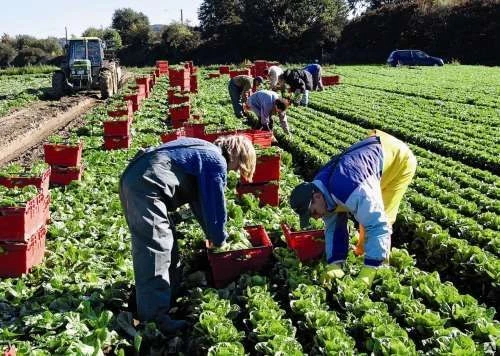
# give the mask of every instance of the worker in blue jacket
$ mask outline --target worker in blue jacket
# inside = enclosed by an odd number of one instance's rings
[[[311,74],[313,83],[312,88],[312,90],[316,90],[321,91],[324,89],[322,81],[322,70],[321,66],[317,63],[312,63],[303,68],[305,69],[304,70],[309,72]]]
[[[251,181],[256,166],[256,155],[251,141],[243,135],[221,137],[213,143],[194,138],[182,138],[157,147],[150,148],[138,154],[129,164],[122,175],[120,182],[120,198],[132,239],[132,255],[136,288],[136,300],[139,319],[144,322],[154,321],[163,333],[171,333],[188,326],[185,321],[171,319],[168,314],[173,294],[180,283],[180,265],[175,227],[169,214],[182,205],[189,204],[209,241],[216,247],[221,246],[227,237],[225,226],[227,218],[224,191],[226,183],[227,170],[239,170],[241,175]]]
[[[340,155],[335,157],[318,172],[313,181],[299,184],[292,192],[290,199],[291,206],[300,215],[302,227],[308,226],[310,216],[317,218],[322,217],[325,223],[325,249],[328,266],[324,279],[328,282],[335,278],[341,278],[344,274],[342,266],[346,259],[349,247],[349,239],[347,226],[348,212],[359,222],[361,228],[360,236],[356,250],[359,255],[364,254],[364,265],[358,277],[370,287],[377,269],[389,255],[390,249],[392,226],[395,221],[401,200],[414,175],[416,168],[416,159],[407,145],[394,137],[380,130],[374,130],[368,138],[353,145]]]

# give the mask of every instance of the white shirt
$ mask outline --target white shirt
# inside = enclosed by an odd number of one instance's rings
[[[273,65],[268,68],[268,73],[270,81],[271,89],[273,89],[277,84],[279,75],[283,74],[283,70],[278,66]]]

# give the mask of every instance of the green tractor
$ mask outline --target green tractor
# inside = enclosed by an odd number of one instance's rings
[[[102,99],[106,99],[117,92],[122,83],[122,71],[117,60],[113,57],[105,58],[105,45],[103,41],[96,37],[81,37],[83,38],[70,39],[66,49],[65,58],[60,69],[53,73],[52,80],[52,86],[53,92],[56,97],[60,97],[69,92],[81,90],[100,90]]]

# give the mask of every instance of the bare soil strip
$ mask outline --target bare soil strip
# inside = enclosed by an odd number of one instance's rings
[[[70,122],[83,114],[100,101],[91,97],[77,95],[77,96],[62,97],[60,101],[38,102],[28,107],[15,112],[11,114],[0,118],[0,165],[1,165],[17,157],[34,146],[40,143],[52,133],[60,129]]]

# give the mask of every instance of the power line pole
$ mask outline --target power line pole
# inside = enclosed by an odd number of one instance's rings
[[[181,24],[183,24],[183,10],[182,9],[180,10],[181,16]]]

